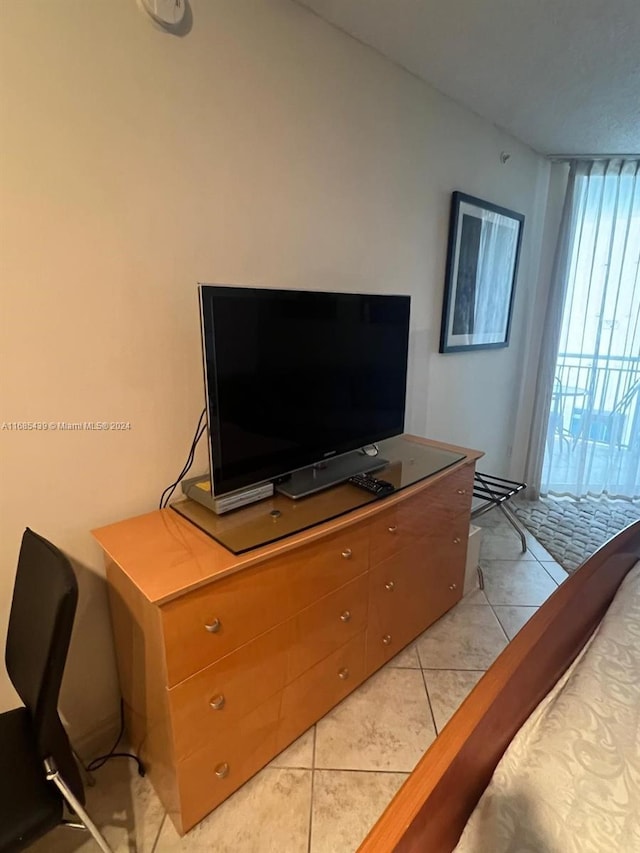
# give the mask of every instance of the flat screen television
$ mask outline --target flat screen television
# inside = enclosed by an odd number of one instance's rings
[[[404,431],[410,304],[409,296],[300,291],[200,284],[199,288],[212,494],[220,496],[268,481],[284,481],[290,473],[315,465],[336,465],[332,460]],[[353,461],[353,474],[374,466],[360,453]],[[345,466],[336,468],[335,482],[350,476]]]

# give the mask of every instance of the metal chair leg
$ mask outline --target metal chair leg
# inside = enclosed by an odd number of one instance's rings
[[[91,834],[103,853],[114,853],[111,849],[97,827],[81,804],[74,795],[60,774],[51,758],[44,761],[46,772],[46,776],[47,780],[52,781],[60,791],[65,800],[84,825],[84,826]]]

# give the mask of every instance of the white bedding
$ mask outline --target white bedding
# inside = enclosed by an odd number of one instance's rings
[[[627,575],[606,614],[583,652],[531,715],[510,744],[471,817],[455,850],[459,853],[629,853],[640,851],[640,562]]]

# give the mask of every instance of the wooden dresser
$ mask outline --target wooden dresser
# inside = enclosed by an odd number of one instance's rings
[[[455,447],[466,455],[460,463],[388,497],[277,542],[236,556],[171,510],[158,511],[93,531],[105,552],[115,644],[129,739],[147,765],[149,776],[181,835],[188,830],[458,601],[462,593],[475,461],[481,454]],[[422,441],[448,450],[450,446]]]

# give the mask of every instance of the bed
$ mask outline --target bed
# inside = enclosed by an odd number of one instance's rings
[[[622,853],[640,850],[640,804],[637,800],[640,783],[640,527],[639,521],[623,530],[588,559],[542,606],[489,669],[428,750],[359,849],[359,853],[446,853],[455,849],[460,853],[523,851],[530,853],[618,850]]]

